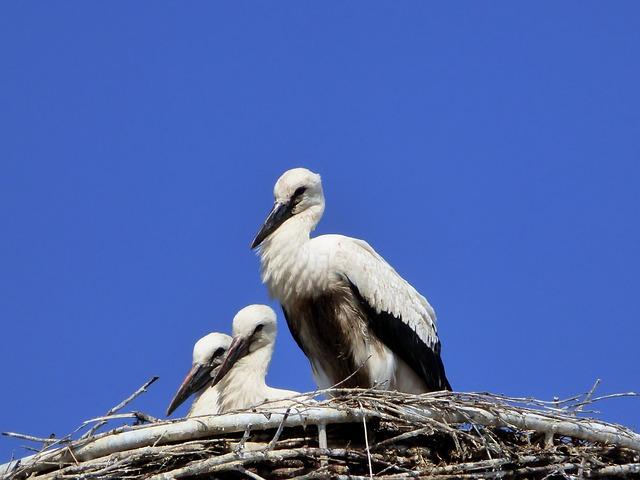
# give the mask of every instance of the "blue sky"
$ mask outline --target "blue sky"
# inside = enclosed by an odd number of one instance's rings
[[[640,157],[640,5],[636,2],[205,2],[74,2],[4,2],[0,7],[0,316],[2,323],[0,429],[43,435],[68,433],[83,420],[104,413],[154,374],[162,378],[132,407],[160,417],[189,367],[193,341],[209,331],[228,331],[233,314],[245,304],[270,302],[258,274],[258,259],[247,247],[272,204],[272,184],[285,169],[303,165],[322,174],[328,205],[318,233],[341,233],[366,239],[435,306],[447,372],[454,389],[546,398],[581,393],[602,377],[601,393],[639,390]],[[271,385],[302,390],[314,388],[307,361],[294,344],[281,316],[280,333],[269,377]],[[625,399],[601,404],[602,417],[640,429],[639,400]],[[0,438],[0,459],[25,454],[20,441]]]

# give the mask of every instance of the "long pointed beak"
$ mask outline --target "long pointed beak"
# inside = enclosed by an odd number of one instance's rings
[[[214,387],[228,373],[236,362],[247,354],[249,350],[249,345],[250,341],[249,337],[241,336],[234,337],[221,366],[218,369],[212,384]]]
[[[271,234],[275,231],[288,219],[292,216],[293,206],[290,202],[284,203],[276,202],[273,207],[261,228],[254,239],[251,245],[251,249],[255,249],[257,247]]]
[[[167,410],[167,417],[188,398],[202,388],[206,386],[207,382],[211,381],[212,365],[195,364],[186,376],[177,392],[171,402]]]

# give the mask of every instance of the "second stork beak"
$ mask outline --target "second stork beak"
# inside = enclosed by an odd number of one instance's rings
[[[255,249],[257,247],[271,234],[278,229],[278,227],[293,215],[293,207],[291,202],[284,203],[276,202],[273,207],[264,223],[251,244],[251,249]]]
[[[167,410],[167,417],[188,398],[201,389],[206,386],[207,382],[211,381],[211,376],[213,367],[211,365],[195,364],[186,376],[177,392],[171,402]]]
[[[239,359],[243,357],[248,353],[249,349],[250,337],[238,336],[234,337],[221,366],[217,370],[217,372],[213,381],[213,386],[217,385]]]

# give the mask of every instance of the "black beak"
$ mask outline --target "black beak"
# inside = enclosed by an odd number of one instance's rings
[[[251,245],[251,249],[254,249],[260,245],[267,237],[275,231],[288,219],[293,215],[293,206],[291,202],[283,203],[276,202],[260,230],[254,239]]]
[[[195,393],[207,385],[208,382],[212,380],[212,371],[214,367],[210,365],[199,364],[195,364],[186,376],[177,392],[171,402],[167,410],[167,417],[188,398]]]
[[[242,336],[243,337],[237,336],[239,337],[234,337],[221,366],[218,369],[213,382],[212,386],[215,386],[229,371],[237,361],[248,353],[250,338]]]

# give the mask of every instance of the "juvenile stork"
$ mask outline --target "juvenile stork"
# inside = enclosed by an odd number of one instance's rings
[[[326,235],[310,238],[324,211],[325,203],[320,176],[304,168],[296,168],[283,173],[274,186],[275,204],[250,247],[259,249],[263,280],[272,296],[280,300],[291,334],[310,361],[315,380],[320,388],[327,388],[339,383],[343,387],[370,387],[414,393],[451,389],[440,355],[440,342],[437,334],[435,313],[429,303],[407,282],[365,241],[339,235]]]
[[[271,308],[265,305],[249,305],[238,312],[233,320],[233,339],[222,364],[217,372],[213,384],[220,392],[219,402],[220,406],[219,414],[234,410],[250,408],[263,402],[284,399],[298,395],[298,392],[269,387],[265,382],[266,373],[272,356],[277,332],[276,314]],[[268,406],[275,407],[290,405],[291,401],[271,402]]]
[[[210,333],[197,341],[193,350],[193,361],[191,370],[186,376],[179,389],[172,400],[167,410],[167,417],[190,396],[195,394],[195,398],[188,413],[187,417],[216,414],[219,409],[219,388],[213,385],[214,378],[232,341],[230,336],[220,333]]]

